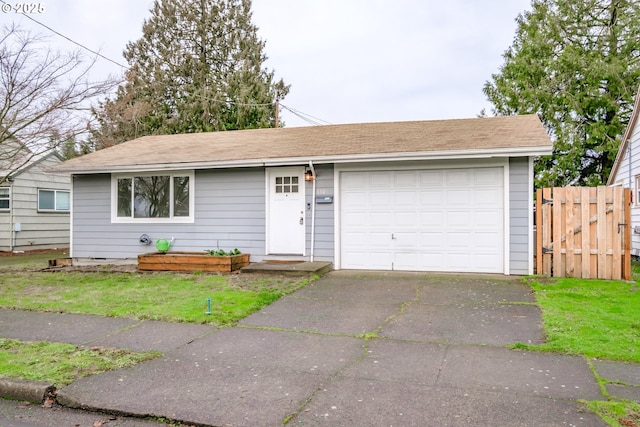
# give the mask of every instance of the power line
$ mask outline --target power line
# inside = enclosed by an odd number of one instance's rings
[[[305,113],[293,108],[280,103],[282,107],[303,120],[312,125],[316,126],[327,125],[331,125],[332,123]]]
[[[30,16],[26,12],[21,12],[22,15],[39,25],[45,28],[55,34],[67,40],[85,50],[126,70],[130,68],[86,46],[57,31],[43,23]],[[287,106],[281,103],[278,104],[290,112],[308,123],[316,126],[321,125],[331,125],[332,123]],[[275,105],[272,103],[245,103],[228,100],[220,100],[214,99],[213,102],[232,104],[232,105],[248,107],[261,107]],[[5,0],[0,0],[2,4],[6,5],[8,4]]]
[[[97,52],[78,42],[77,42],[55,30],[25,13],[21,12],[22,15],[52,32],[57,35],[69,41],[93,54],[106,60],[112,63],[125,69],[128,69],[128,67],[119,63],[118,62],[107,57],[98,52]],[[5,0],[0,0],[0,2],[4,4],[8,4]]]

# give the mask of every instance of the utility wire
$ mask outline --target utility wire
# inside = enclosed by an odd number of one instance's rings
[[[70,38],[53,29],[52,28],[23,12],[21,12],[22,15],[59,36],[88,51],[95,55],[104,59],[116,65],[125,69],[130,68],[117,62],[107,57]],[[0,2],[4,4],[8,4],[5,0],[0,0]]]
[[[279,105],[288,111],[310,124],[316,126],[327,125],[331,125],[332,123],[305,113],[293,108],[280,103]]]
[[[57,31],[23,12],[21,12],[22,15],[39,25],[45,28],[55,34],[67,40],[85,50],[126,70],[130,68],[86,46]],[[318,126],[319,125],[330,125],[331,123],[287,106],[279,102],[280,106],[308,123]],[[228,101],[213,99],[214,102],[231,104],[238,106],[253,107],[270,106],[274,103],[263,103],[259,104],[255,103],[244,103],[227,100]],[[4,4],[8,4],[5,0],[0,0],[0,3]]]

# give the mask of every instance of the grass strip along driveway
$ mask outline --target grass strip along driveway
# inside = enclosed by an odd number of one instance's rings
[[[106,316],[219,325],[230,325],[283,296],[307,284],[311,279],[267,277],[256,277],[249,275],[235,275],[221,276],[206,274],[83,272],[72,271],[52,272],[28,271],[22,264],[0,267],[0,308],[101,315]],[[68,384],[81,377],[128,366],[160,356],[158,352],[139,353],[118,349],[76,346],[62,343],[24,342],[0,338],[0,377],[45,381],[60,386]]]
[[[28,310],[92,314],[105,316],[220,325],[230,325],[308,283],[308,279],[257,277],[246,275],[235,275],[221,276],[207,274],[72,272],[40,273],[8,272],[2,274],[2,286],[0,290],[0,307]]]
[[[547,351],[577,355],[581,355],[588,359],[597,359],[621,361],[640,362],[640,290],[636,282],[629,282],[565,278],[552,280],[540,277],[525,279],[535,292],[537,304],[541,307],[547,342],[535,346],[519,344],[513,347],[541,351]],[[610,425],[615,427],[624,426],[636,427],[640,425],[640,405],[636,401],[610,398],[606,401],[593,401],[584,403]],[[634,265],[633,270],[636,281],[640,270],[640,266]],[[595,375],[605,392],[604,380]]]

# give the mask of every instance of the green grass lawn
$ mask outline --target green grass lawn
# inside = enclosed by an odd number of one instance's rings
[[[571,278],[551,279],[540,277],[527,278],[527,281],[535,292],[536,300],[542,311],[542,316],[547,339],[545,343],[539,346],[521,345],[516,346],[530,349],[550,351],[584,356],[590,358],[640,362],[640,290],[636,281],[640,278],[640,264],[633,264],[632,269],[633,282],[575,279]],[[640,425],[640,405],[634,401],[611,398],[607,400],[589,401],[584,403],[611,426],[617,427],[636,426]],[[605,380],[598,378],[600,382]]]
[[[550,280],[540,280],[534,278],[528,282],[535,292],[537,302],[541,309],[547,341],[538,347],[545,350],[578,355],[594,358],[640,362],[640,290],[635,282],[592,280],[565,278]]]
[[[30,310],[92,314],[108,316],[221,325],[230,325],[283,296],[307,284],[311,279],[276,277],[260,277],[249,275],[228,275],[161,273],[112,272],[108,269],[98,272],[65,271],[47,272],[40,271],[48,265],[47,259],[60,258],[60,254],[36,254],[14,257],[0,257],[0,307]],[[0,376],[45,381],[61,386],[83,376],[128,366],[159,356],[157,352],[141,353],[97,347],[89,348],[60,343],[24,342],[0,338]],[[209,307],[206,299],[210,299],[210,314],[206,314]]]
[[[0,288],[0,307],[30,310],[92,314],[108,316],[221,325],[230,325],[306,284],[308,279],[257,277],[246,275],[227,275],[223,276],[206,274],[78,272],[71,271],[55,273],[45,272],[6,271],[0,273],[2,284]],[[207,314],[208,307],[207,299],[210,299],[211,314]]]
[[[159,357],[161,353],[155,352],[136,353],[127,350],[98,347],[85,348],[63,343],[33,342],[25,342],[0,338],[0,377],[25,379],[49,382],[58,387],[69,384],[78,378],[115,369],[131,366],[137,363]]]

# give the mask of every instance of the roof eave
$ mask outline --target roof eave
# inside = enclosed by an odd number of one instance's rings
[[[552,145],[528,147],[487,149],[427,152],[384,153],[299,157],[283,158],[273,158],[238,160],[179,163],[163,163],[139,165],[130,165],[114,166],[106,168],[104,166],[81,168],[58,168],[59,171],[77,174],[119,173],[202,169],[285,166],[305,164],[311,161],[315,164],[377,162],[412,161],[466,159],[473,159],[499,157],[532,157],[552,154]]]

